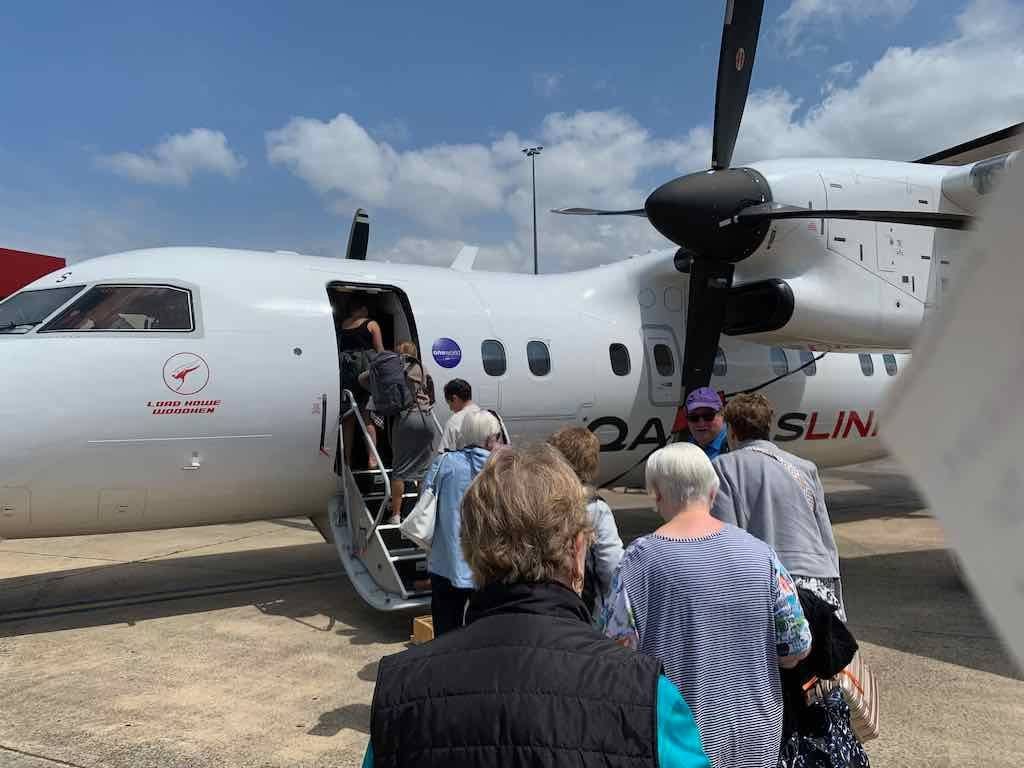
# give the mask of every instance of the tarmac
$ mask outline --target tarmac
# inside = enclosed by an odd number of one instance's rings
[[[378,658],[408,647],[412,614],[381,614],[363,605],[345,578],[334,551],[305,520],[284,520],[157,532],[0,542],[0,766],[16,768],[140,768],[144,767],[359,766],[368,738],[370,706]],[[851,625],[880,685],[882,735],[867,746],[874,766],[1024,766],[1024,682],[972,596],[958,581],[940,529],[897,464],[881,462],[823,472],[843,568],[844,589]],[[658,520],[645,494],[607,493],[625,541],[657,528]]]

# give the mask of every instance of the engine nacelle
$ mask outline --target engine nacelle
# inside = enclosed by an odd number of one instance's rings
[[[969,212],[976,213],[985,199],[998,187],[1004,175],[1020,157],[1020,151],[1015,151],[956,168],[943,178],[941,188],[943,196],[956,205]]]
[[[788,279],[775,278],[744,284],[734,289],[728,303],[724,333],[774,345],[853,351],[887,350],[892,351],[909,350],[923,320],[924,304],[911,298],[894,286],[861,269],[848,269],[844,260],[836,259],[824,268]]]

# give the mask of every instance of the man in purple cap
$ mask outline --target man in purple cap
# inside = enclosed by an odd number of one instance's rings
[[[685,404],[688,427],[692,437],[692,441],[703,449],[711,461],[721,454],[728,452],[726,437],[727,432],[722,415],[723,404],[717,392],[710,387],[701,387],[693,391],[686,397]]]

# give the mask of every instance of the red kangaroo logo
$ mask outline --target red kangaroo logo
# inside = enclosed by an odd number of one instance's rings
[[[176,388],[179,391],[184,386],[186,377],[191,373],[195,371],[201,367],[201,365],[194,365],[196,366],[183,368],[174,373],[171,378],[180,381]]]

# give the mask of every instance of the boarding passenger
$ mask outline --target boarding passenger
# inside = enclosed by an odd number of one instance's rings
[[[727,432],[722,416],[723,404],[718,393],[710,387],[702,387],[690,392],[685,401],[687,422],[692,442],[700,446],[711,460],[728,451]]]
[[[359,383],[359,375],[368,370],[369,356],[374,352],[380,352],[384,349],[380,325],[369,317],[369,307],[366,298],[355,293],[348,301],[348,315],[342,322],[338,332],[339,354],[341,368],[342,388],[350,391],[355,398],[371,440],[376,445],[376,432],[366,408],[369,397],[369,391]],[[355,428],[355,418],[348,418],[343,421],[344,452],[346,464],[351,464],[351,453]],[[367,462],[370,469],[377,468],[372,452]]]
[[[699,728],[703,747],[715,768],[775,768],[778,759],[783,722],[783,700],[779,667],[793,667],[810,652],[811,635],[792,581],[770,546],[743,531],[714,519],[709,513],[719,482],[709,459],[696,445],[680,443],[655,451],[646,463],[646,482],[665,525],[632,543],[625,553],[601,621],[607,636],[662,661],[667,677],[675,684],[691,708]]]
[[[589,523],[594,532],[594,538],[588,549],[582,598],[594,618],[599,617],[615,571],[623,557],[623,544],[612,511],[608,505],[597,493],[594,486],[599,466],[600,441],[591,430],[581,427],[564,427],[548,438],[548,443],[555,447],[569,463],[583,484],[587,494],[587,510]]]
[[[707,768],[692,715],[676,688],[662,676],[659,661],[618,646],[595,631],[579,597],[589,530],[585,492],[573,471],[550,445],[499,450],[469,488],[463,502],[462,547],[479,589],[471,596],[467,627],[380,661],[370,719],[371,738],[363,766],[445,766],[645,766],[667,768]]]
[[[842,596],[839,557],[824,497],[824,493],[815,464],[787,452],[770,442],[770,430],[773,419],[772,405],[765,396],[758,393],[735,396],[725,409],[724,417],[728,427],[731,452],[714,462],[721,484],[712,512],[716,518],[740,527],[769,544],[776,552],[799,586],[813,592],[838,609],[838,615],[845,621],[845,609]]]
[[[431,609],[435,638],[463,625],[467,601],[474,587],[473,576],[460,544],[462,526],[460,508],[466,489],[488,461],[492,450],[498,446],[500,439],[500,423],[490,412],[477,410],[468,414],[463,420],[459,433],[460,442],[456,450],[442,452],[433,462],[424,479],[423,488],[433,488],[436,500],[435,526],[428,562],[428,570],[432,588]]]
[[[423,478],[431,463],[438,435],[430,409],[433,404],[433,383],[420,362],[416,344],[410,341],[402,341],[395,350],[401,355],[407,383],[413,397],[412,405],[393,418],[391,427],[391,442],[393,457],[391,479],[391,515],[388,522],[395,524],[400,522],[402,503],[406,482],[418,482]]]
[[[445,425],[439,449],[441,451],[449,451],[457,449],[459,440],[459,431],[464,418],[470,413],[480,410],[478,405],[472,401],[472,389],[469,383],[462,379],[455,378],[449,381],[444,388],[444,398],[452,413]]]

